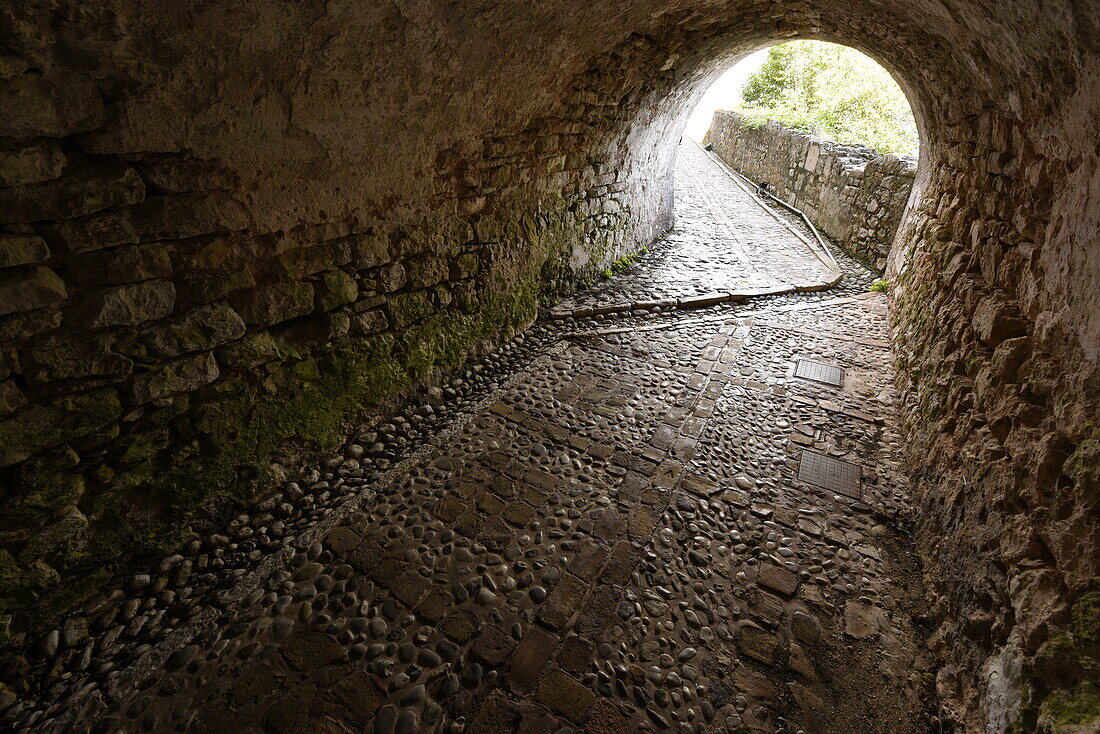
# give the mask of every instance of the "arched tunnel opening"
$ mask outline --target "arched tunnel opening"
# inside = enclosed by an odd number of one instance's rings
[[[1096,725],[1098,406],[1100,395],[1100,10],[1075,0],[867,0],[479,3],[171,3],[39,4],[17,0],[0,13],[0,638],[0,720],[19,730],[507,731],[525,729],[732,731],[1085,731]],[[836,293],[720,305],[687,314],[674,304],[553,319],[556,300],[671,229],[674,219],[673,169],[686,118],[714,76],[751,51],[797,37],[852,45],[885,65],[911,100],[922,142],[913,194],[885,264],[888,303],[844,343],[892,353],[896,416],[814,407],[736,370],[751,360],[754,331],[828,322]],[[808,513],[776,499],[801,485],[792,461],[835,433],[851,446],[882,447],[881,464],[864,463],[860,500],[807,493]],[[859,695],[859,680],[874,680],[883,697]],[[863,422],[845,435],[836,415]],[[889,577],[887,594],[860,591]]]

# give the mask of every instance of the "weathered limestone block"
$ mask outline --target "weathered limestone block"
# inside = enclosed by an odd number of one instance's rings
[[[190,352],[210,349],[241,337],[246,331],[245,321],[226,303],[216,303],[197,308],[170,322],[153,327],[142,335],[142,341],[149,347],[150,353],[163,357],[174,357]]]
[[[469,278],[476,276],[480,268],[480,262],[477,253],[470,252],[461,254],[451,264],[450,270],[451,278],[455,280],[459,280]]]
[[[243,207],[230,194],[222,192],[193,193],[151,197],[132,210],[131,220],[136,230],[143,236],[156,239],[176,239],[243,230],[248,226],[248,219]]]
[[[314,306],[313,288],[309,283],[299,282],[279,282],[238,292],[232,296],[231,303],[247,324],[252,325],[267,326],[310,313]]]
[[[390,250],[389,238],[384,234],[360,235],[350,238],[349,243],[351,247],[355,267],[360,270],[375,268],[390,262],[392,258]]]
[[[61,309],[57,306],[52,306],[33,311],[0,316],[0,342],[12,342],[38,335],[53,330],[60,326],[62,318]]]
[[[28,567],[19,564],[7,550],[0,549],[0,602],[8,602],[12,608],[31,603],[36,599],[39,593],[52,589],[61,581],[58,572],[43,562],[38,562]]]
[[[3,508],[0,512],[0,531],[20,534],[26,539],[34,531],[75,506],[85,492],[85,481],[81,475],[72,471],[79,460],[79,456],[69,448],[56,453],[46,452],[35,457],[18,468],[14,474],[18,490],[3,500]]]
[[[76,335],[53,335],[44,339],[36,340],[25,349],[21,360],[24,374],[29,381],[43,383],[61,380],[91,377],[103,377],[124,378],[132,372],[133,364],[131,359],[115,350],[115,336],[110,334],[99,334],[94,336]]]
[[[356,314],[353,319],[353,327],[357,333],[367,335],[379,333],[385,331],[389,326],[389,322],[383,309],[372,309]]]
[[[311,318],[298,319],[276,326],[273,330],[273,335],[286,353],[303,355],[311,349],[329,344],[334,340],[347,334],[350,329],[350,317],[341,311],[316,315]]]
[[[165,243],[156,242],[116,248],[109,251],[96,252],[71,259],[69,272],[74,282],[81,285],[107,285],[122,284],[158,278],[170,278],[173,272],[172,263]]]
[[[18,186],[52,180],[58,178],[66,161],[66,157],[60,150],[56,142],[51,140],[46,140],[29,146],[0,149],[0,187]]]
[[[46,228],[50,236],[72,254],[78,254],[120,245],[137,243],[139,239],[127,216],[119,211],[106,211],[88,217],[69,220]]]
[[[41,262],[50,256],[49,247],[41,237],[32,236],[0,234],[0,268],[4,268],[37,263]]]
[[[151,280],[145,282],[104,289],[87,296],[74,316],[80,322],[91,327],[120,326],[134,326],[153,320],[164,318],[172,313],[176,295],[175,286],[170,282],[163,280]]]
[[[972,322],[976,334],[981,341],[988,346],[995,347],[1005,340],[1026,335],[1028,322],[1004,300],[991,297],[980,302],[973,315]]]
[[[184,280],[179,282],[177,303],[182,310],[198,305],[223,299],[237,292],[253,288],[257,283],[251,271],[244,269],[238,269],[221,274]]]
[[[471,313],[477,310],[479,303],[477,287],[474,281],[467,280],[455,283],[451,286],[451,293],[453,300],[464,313]]]
[[[216,236],[174,243],[172,250],[175,270],[182,274],[223,274],[241,270],[247,266],[254,258],[252,247],[253,243],[242,235],[233,234]]]
[[[135,403],[142,404],[178,393],[190,391],[206,385],[217,379],[220,373],[212,352],[206,352],[164,364],[153,371],[136,376],[131,385],[129,398]]]
[[[0,189],[0,222],[7,223],[67,219],[88,215],[112,207],[136,204],[144,199],[144,185],[135,170],[123,164],[113,163],[102,166],[65,171],[60,178],[43,183]]]
[[[293,279],[300,279],[327,270],[336,270],[352,260],[351,246],[347,242],[335,241],[307,247],[293,249],[283,253],[278,258],[279,272]]]
[[[64,396],[32,405],[6,419],[0,420],[0,467],[7,466],[23,460],[40,450],[60,445],[72,439],[86,435],[97,429],[115,422],[122,412],[118,394],[114,389],[106,388],[90,392]]]
[[[401,263],[396,263],[382,268],[378,271],[378,285],[381,290],[387,293],[392,293],[402,288],[408,283],[408,279],[405,268]]]
[[[433,286],[447,279],[448,275],[448,268],[446,262],[441,258],[431,255],[414,258],[408,264],[406,271],[408,275],[408,285],[414,289],[421,289]]]
[[[358,296],[358,285],[353,277],[340,270],[329,270],[321,273],[318,281],[315,286],[315,299],[317,309],[321,311],[330,311],[347,304],[354,302]]]
[[[26,398],[12,380],[5,380],[0,383],[0,415],[7,415],[15,411],[26,404]]]
[[[403,328],[431,314],[434,309],[429,292],[425,291],[413,291],[392,296],[387,303],[386,308],[389,314],[391,322],[398,328]]]
[[[18,272],[10,275],[0,276],[0,315],[35,310],[64,300],[68,295],[64,282],[51,269],[44,267],[38,267],[26,272]]]
[[[235,369],[251,369],[265,363],[279,359],[284,355],[277,340],[267,330],[247,335],[239,340],[221,347],[217,351],[217,359],[226,366]]]

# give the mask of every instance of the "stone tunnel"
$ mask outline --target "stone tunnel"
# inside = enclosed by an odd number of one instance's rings
[[[922,141],[917,181],[889,260],[891,325],[910,487],[918,511],[914,532],[923,565],[938,699],[960,732],[1035,726],[1034,713],[1058,691],[1088,689],[1098,636],[1097,511],[1100,477],[1100,6],[1080,0],[549,0],[537,3],[425,0],[402,3],[109,0],[97,3],[12,1],[0,11],[0,639],[13,677],[38,675],[43,663],[31,650],[43,632],[109,582],[112,573],[164,555],[188,540],[186,525],[278,481],[293,452],[340,444],[344,421],[423,387],[532,323],[541,304],[661,235],[674,224],[672,173],[685,120],[710,81],[742,56],[774,43],[806,37],[856,46],[890,69],[913,103]]]

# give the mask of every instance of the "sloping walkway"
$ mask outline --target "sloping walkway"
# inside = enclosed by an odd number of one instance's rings
[[[553,316],[598,314],[664,306],[701,306],[759,295],[821,290],[835,284],[840,274],[806,242],[813,236],[808,229],[802,234],[783,217],[756,203],[753,197],[727,173],[724,167],[693,141],[685,138],[680,145],[676,170],[675,227],[638,266],[604,284],[566,298],[553,309]]]
[[[35,704],[19,704],[8,722],[28,731],[353,732],[749,732],[912,733],[929,731],[923,716],[929,678],[918,618],[920,579],[904,528],[910,511],[900,463],[884,296],[847,293],[792,294],[690,312],[546,321],[456,379],[432,400],[362,434],[358,441],[227,530],[164,561],[153,584],[107,598],[88,612],[96,641],[70,659]],[[635,277],[713,291],[709,277],[734,277],[743,260],[722,254],[722,240],[696,242],[688,226],[728,228],[746,248],[783,248],[742,230],[742,220],[757,216],[734,204],[725,223],[709,222],[699,185],[681,187],[681,222],[660,268]],[[794,375],[801,359],[819,363],[815,377],[841,369],[839,386]],[[710,257],[708,268],[688,268],[694,257]]]

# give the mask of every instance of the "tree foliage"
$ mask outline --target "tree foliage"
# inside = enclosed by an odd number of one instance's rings
[[[807,131],[840,142],[870,146],[882,153],[915,154],[919,143],[914,117],[905,95],[889,73],[869,57],[849,47],[817,41],[795,41],[772,47],[759,71],[749,77],[742,91],[745,112],[751,120],[772,117],[787,126]]]

